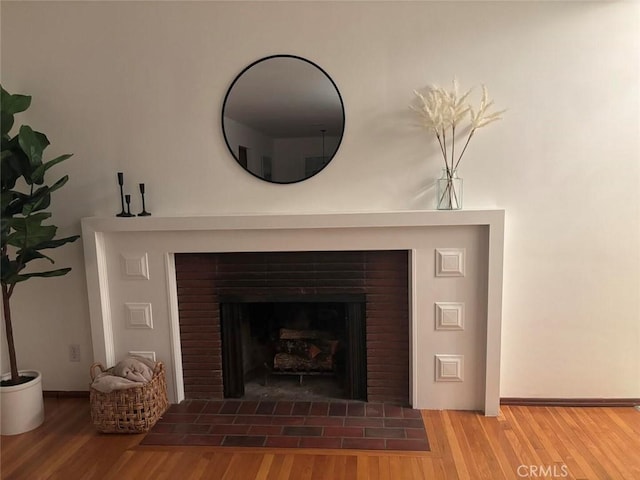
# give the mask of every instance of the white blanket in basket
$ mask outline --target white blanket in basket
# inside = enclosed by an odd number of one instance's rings
[[[115,390],[127,389],[142,386],[151,380],[153,376],[154,362],[145,358],[136,356],[130,356],[119,362],[113,369],[97,375],[91,385],[92,388],[104,393],[110,393]]]

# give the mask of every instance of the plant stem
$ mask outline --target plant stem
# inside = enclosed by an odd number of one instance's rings
[[[452,131],[451,148],[451,168],[452,166],[451,174],[451,178],[453,174],[454,169],[455,170],[454,166],[455,154],[454,155],[455,147],[455,123],[453,123],[451,127]]]
[[[3,309],[5,324],[5,330],[7,341],[11,372],[11,382],[17,384],[19,380],[19,374],[17,366],[16,354],[11,319],[11,311],[9,301],[11,294],[7,285],[3,283],[1,286],[2,291]]]
[[[450,185],[449,181],[447,181],[447,185],[443,191],[438,202],[439,207],[441,204],[442,206],[442,202],[446,195],[448,190],[449,190],[449,185]],[[451,200],[449,197],[449,207],[451,207]]]
[[[444,149],[444,153],[443,151],[444,157],[445,166],[448,174],[449,168],[447,154],[446,132],[446,131],[444,127],[442,127],[442,134]]]
[[[435,130],[436,137],[438,141],[442,153],[445,159],[446,159],[446,153],[443,147],[443,144],[439,133],[437,129],[433,129]]]
[[[454,170],[456,170],[461,160],[474,133],[476,129],[474,128],[470,132],[462,151],[455,165]]]
[[[445,188],[443,189],[438,201],[438,207],[440,210],[443,205],[447,209],[460,209],[460,202],[456,191],[453,174],[452,170],[451,175],[447,175]],[[443,204],[443,201],[447,203]]]
[[[455,202],[456,208],[460,208],[460,205],[457,194],[454,184],[453,179],[453,177],[452,176],[451,183],[451,189],[453,196],[452,202],[451,202],[453,205],[453,199],[455,199]]]

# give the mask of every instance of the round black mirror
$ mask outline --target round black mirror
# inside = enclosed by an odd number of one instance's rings
[[[227,146],[237,162],[251,174],[266,181],[277,183],[294,183],[307,179],[320,171],[331,161],[338,149],[343,137],[345,118],[343,102],[336,85],[326,72],[316,64],[306,59],[291,55],[275,55],[260,59],[246,67],[233,81],[225,97],[222,110],[222,129]]]

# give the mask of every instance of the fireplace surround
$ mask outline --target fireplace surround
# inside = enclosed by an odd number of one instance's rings
[[[182,350],[176,272],[176,254],[275,252],[407,251],[408,291],[408,400],[414,408],[483,410],[486,415],[497,415],[499,410],[500,342],[502,299],[502,270],[504,239],[504,210],[464,211],[452,212],[423,211],[309,214],[226,215],[197,217],[87,218],[82,220],[82,226],[94,359],[110,366],[119,358],[131,352],[153,357],[166,363],[170,401],[178,402],[186,398]]]

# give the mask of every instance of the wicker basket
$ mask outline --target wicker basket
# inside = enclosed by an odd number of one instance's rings
[[[157,361],[153,374],[152,380],[148,382],[144,386],[104,393],[92,388],[90,390],[91,417],[93,423],[98,430],[105,433],[139,433],[146,432],[151,429],[168,408],[168,403],[164,365]],[[92,380],[100,373],[105,372],[111,373],[112,369],[107,370],[99,363],[94,363],[89,370]],[[96,368],[101,371],[96,373]]]

